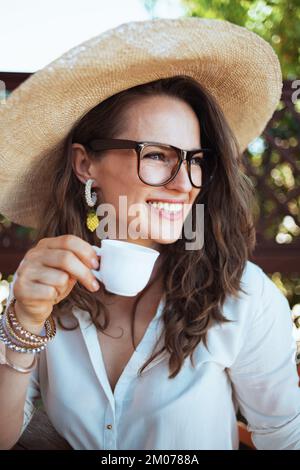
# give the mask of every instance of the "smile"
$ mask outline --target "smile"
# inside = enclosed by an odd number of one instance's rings
[[[170,220],[177,220],[183,217],[183,204],[181,203],[166,203],[160,202],[154,201],[156,202],[147,201],[147,203],[150,207],[153,212],[161,216]]]

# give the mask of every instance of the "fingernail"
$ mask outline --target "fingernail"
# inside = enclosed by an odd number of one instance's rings
[[[95,280],[92,282],[92,286],[94,290],[98,290],[100,286],[98,282]]]
[[[92,263],[92,265],[94,268],[98,268],[99,264],[98,259],[97,261],[94,257],[91,261]]]

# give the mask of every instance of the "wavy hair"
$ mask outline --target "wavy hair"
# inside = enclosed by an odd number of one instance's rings
[[[217,167],[215,175],[207,190],[199,193],[191,210],[194,218],[195,204],[204,203],[204,246],[198,250],[185,250],[185,234],[175,242],[163,246],[161,268],[157,275],[162,277],[165,301],[162,314],[164,339],[162,348],[154,353],[158,340],[148,360],[140,369],[140,373],[160,354],[166,351],[169,361],[169,378],[173,378],[179,373],[185,359],[189,356],[193,366],[193,352],[202,341],[207,348],[207,334],[212,324],[230,321],[222,314],[222,307],[228,295],[238,296],[241,289],[241,279],[248,257],[252,254],[256,241],[253,211],[255,195],[251,180],[244,174],[242,161],[237,142],[218,104],[211,94],[192,78],[182,75],[173,77],[157,80],[122,91],[108,98],[89,111],[73,126],[64,143],[64,157],[58,161],[54,173],[49,175],[52,198],[46,204],[47,218],[37,230],[37,239],[73,234],[93,245],[100,245],[96,233],[90,232],[82,221],[86,218],[87,207],[84,198],[84,187],[75,174],[72,167],[72,142],[83,143],[93,139],[116,138],[126,125],[122,116],[129,104],[146,96],[165,95],[183,100],[190,105],[199,119],[202,146],[212,148],[217,159]],[[62,328],[67,330],[77,328],[78,324],[73,328],[66,327],[62,321],[64,311],[76,306],[89,312],[91,321],[104,335],[109,322],[109,312],[100,299],[102,292],[108,293],[103,285],[93,294],[77,282],[69,295],[53,308],[53,313]],[[156,276],[137,297],[133,307],[131,330],[134,350],[134,322],[137,303],[156,280]],[[102,158],[101,152],[93,153],[88,151],[90,158]]]

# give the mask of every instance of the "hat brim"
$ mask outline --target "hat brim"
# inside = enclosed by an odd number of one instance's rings
[[[195,79],[216,98],[237,140],[240,150],[244,151],[250,142],[261,133],[272,116],[281,97],[282,79],[279,61],[272,47],[260,37],[245,28],[220,20],[190,17],[175,19],[158,19],[126,23],[105,32],[73,48],[30,77],[12,92],[0,109],[0,212],[17,224],[35,228],[43,215],[44,203],[50,199],[48,180],[50,172],[54,170],[57,160],[62,157],[64,141],[71,128],[85,114],[103,100],[123,90],[158,79],[184,74]]]

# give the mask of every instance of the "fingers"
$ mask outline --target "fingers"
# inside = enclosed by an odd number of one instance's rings
[[[32,270],[31,281],[36,281],[47,285],[64,288],[67,287],[70,276],[65,272],[54,268],[46,267],[42,270]]]
[[[22,278],[15,283],[14,289],[14,293],[17,298],[22,302],[29,304],[38,300],[45,301],[45,300],[52,301],[57,298],[58,292],[54,286],[46,285],[39,283],[35,281],[26,280],[26,290],[22,284]]]
[[[84,240],[77,236],[68,234],[51,238],[44,238],[38,242],[37,246],[46,247],[50,249],[61,249],[73,252],[84,264],[92,269],[96,269],[99,265],[99,261],[97,256],[94,250],[90,244]],[[93,259],[97,264],[93,264]]]
[[[91,270],[99,268],[99,260],[94,250],[90,244],[78,237],[71,235],[63,235],[56,237],[42,239],[32,248],[28,251],[17,269],[16,274],[17,274],[14,285],[14,294],[17,300],[19,309],[19,315],[28,322],[43,323],[47,317],[51,314],[54,304],[58,303],[70,293],[77,281],[89,290],[94,292],[100,288],[99,284]],[[96,260],[96,265],[91,261]]]
[[[89,268],[72,252],[70,251],[58,249],[47,249],[43,250],[42,248],[31,254],[31,260],[35,257],[35,267],[32,263],[28,270],[35,270],[35,273],[31,272],[30,279],[36,278],[38,282],[42,277],[48,283],[59,287],[68,282],[69,276],[71,276],[77,280],[89,290],[94,292],[98,289],[99,284]],[[55,271],[62,271],[57,274],[57,278],[55,281]],[[55,269],[52,271],[46,269],[49,267]]]
[[[32,267],[31,281],[55,287],[56,293],[55,304],[59,302],[63,298],[65,297],[67,290],[70,291],[70,276],[65,272],[54,268],[46,267],[42,269],[37,270]],[[76,279],[72,286],[73,288]]]

